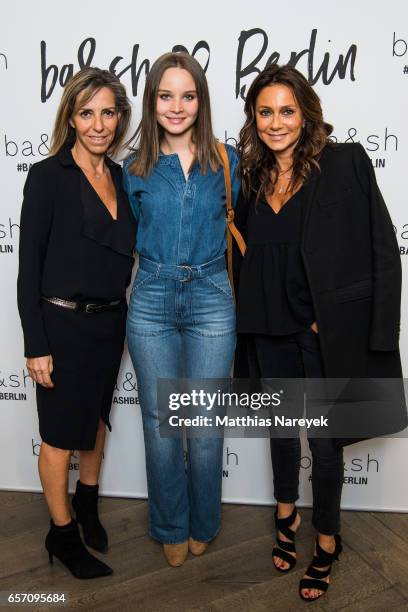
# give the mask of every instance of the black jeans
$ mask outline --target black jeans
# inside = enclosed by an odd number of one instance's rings
[[[251,375],[262,378],[323,378],[323,369],[318,335],[309,328],[301,332],[284,336],[255,335],[251,361]],[[312,523],[316,530],[323,534],[334,535],[340,531],[340,504],[344,473],[343,449],[336,446],[332,438],[312,438],[308,440],[313,460],[312,473],[313,507]],[[301,454],[300,438],[271,438],[271,453],[274,481],[274,494],[277,502],[294,503],[298,498],[299,474]]]

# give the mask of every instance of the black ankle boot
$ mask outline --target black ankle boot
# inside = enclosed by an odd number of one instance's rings
[[[98,485],[85,485],[79,479],[77,482],[76,491],[72,500],[72,505],[76,513],[76,520],[82,525],[84,539],[86,544],[96,550],[105,553],[108,549],[108,539],[107,534],[99,519],[98,512]]]
[[[73,520],[69,524],[62,526],[56,526],[51,520],[51,527],[46,537],[45,546],[49,554],[49,561],[53,564],[53,556],[57,557],[70,571],[76,578],[87,579],[110,575],[114,572],[110,567],[95,557],[87,550],[82,541],[79,532],[77,521]]]

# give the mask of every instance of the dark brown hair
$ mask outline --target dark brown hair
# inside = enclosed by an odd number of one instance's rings
[[[129,166],[129,173],[145,177],[150,174],[159,157],[161,140],[163,136],[163,128],[158,124],[156,116],[157,98],[160,83],[165,70],[176,67],[187,70],[191,74],[196,86],[198,102],[198,115],[194,125],[193,140],[196,145],[196,158],[200,165],[201,172],[205,173],[209,165],[214,172],[220,167],[221,161],[212,127],[210,101],[207,82],[204,71],[198,61],[186,52],[172,53],[161,55],[153,64],[147,78],[143,97],[142,118],[134,134],[127,143],[132,151],[137,152],[136,157]]]
[[[257,200],[269,194],[273,193],[279,168],[273,151],[262,142],[257,133],[255,110],[257,98],[263,88],[276,84],[283,84],[290,88],[302,112],[304,123],[301,136],[295,147],[293,157],[293,170],[289,190],[304,182],[310,177],[313,167],[319,168],[318,159],[323,148],[330,142],[329,136],[334,128],[323,120],[323,114],[319,98],[304,76],[294,67],[287,65],[282,66],[270,65],[257,76],[249,88],[244,108],[246,119],[239,136],[238,151],[240,158],[239,171],[242,178],[244,191],[248,196],[251,191],[257,193]]]
[[[51,140],[50,154],[54,155],[66,144],[75,144],[75,130],[68,122],[79,108],[84,106],[103,86],[108,88],[114,93],[116,109],[119,114],[117,129],[109,148],[108,153],[114,155],[121,149],[131,119],[131,106],[126,94],[126,90],[118,78],[107,70],[103,70],[95,67],[88,67],[80,70],[67,82],[58,108]]]

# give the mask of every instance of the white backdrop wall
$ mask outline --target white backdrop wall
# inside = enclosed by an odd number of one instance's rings
[[[215,131],[220,140],[234,143],[242,123],[244,90],[267,61],[292,62],[313,82],[323,104],[326,120],[335,125],[334,134],[339,141],[360,141],[369,153],[391,214],[399,242],[405,281],[408,256],[408,214],[405,209],[408,137],[407,107],[408,65],[408,6],[405,0],[384,3],[377,0],[331,2],[294,0],[284,5],[267,0],[193,3],[180,0],[176,6],[162,0],[139,3],[128,0],[57,3],[51,0],[24,1],[2,3],[0,26],[0,267],[1,296],[0,341],[0,489],[41,490],[36,468],[39,446],[34,389],[26,371],[21,330],[16,306],[15,288],[18,262],[19,218],[23,186],[29,166],[45,157],[57,105],[65,79],[84,65],[95,65],[116,71],[127,88],[134,107],[133,126],[139,119],[146,69],[157,56],[182,44],[206,69],[211,93]],[[370,441],[349,447],[345,454],[345,479],[343,507],[352,508],[408,511],[408,490],[404,469],[408,461],[407,439]],[[101,489],[104,494],[146,497],[143,439],[135,376],[126,350],[114,398],[112,419],[113,429],[107,444]],[[226,439],[224,455],[223,500],[253,503],[272,503],[272,480],[267,439]],[[311,503],[310,457],[306,449],[302,459],[301,504]],[[408,306],[405,288],[401,334],[401,347],[405,372],[408,358],[407,316]],[[72,485],[77,478],[78,461],[74,453],[71,464]]]

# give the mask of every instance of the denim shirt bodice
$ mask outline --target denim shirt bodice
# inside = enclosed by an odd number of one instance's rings
[[[149,177],[143,178],[129,173],[128,169],[135,156],[129,157],[124,164],[124,184],[137,225],[135,248],[140,255],[158,263],[178,265],[201,265],[222,255],[226,248],[226,197],[223,168],[215,172],[208,167],[206,174],[201,174],[199,163],[195,162],[186,180],[177,154],[165,155],[161,153]],[[238,158],[236,151],[232,146],[226,145],[230,164],[232,195],[232,205],[236,203],[240,186],[237,174]]]

